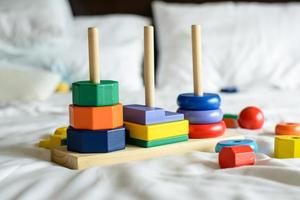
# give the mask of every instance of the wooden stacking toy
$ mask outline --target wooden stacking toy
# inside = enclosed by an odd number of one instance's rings
[[[69,112],[70,126],[67,131],[67,147],[69,151],[72,151],[84,153],[97,153],[102,152],[102,153],[125,149],[125,130],[123,127],[123,106],[119,103],[118,82],[110,80],[100,80],[99,54],[98,39],[98,30],[95,28],[89,28],[88,31],[89,57],[90,81],[79,81],[72,84],[73,104],[69,106]]]
[[[248,165],[254,165],[255,163],[256,156],[253,150],[250,146],[246,145],[247,146],[237,146],[223,147],[220,152],[219,155],[219,164],[220,168],[231,168],[243,166]]]
[[[155,107],[154,66],[154,57],[153,26],[146,26],[144,29],[144,71],[145,93],[145,105],[127,105],[123,107],[119,102],[118,86],[118,82],[114,81],[110,81],[100,80],[98,49],[97,32],[94,28],[89,29],[89,41],[90,81],[80,81],[72,84],[73,100],[73,104],[69,106],[70,124],[67,130],[67,146],[58,147],[51,149],[51,160],[60,165],[73,169],[84,169],[90,167],[104,165],[109,165],[131,161],[142,160],[161,156],[181,154],[194,151],[205,151],[214,152],[216,143],[221,140],[232,139],[244,139],[244,137],[235,131],[229,131],[223,135],[225,128],[224,123],[221,123],[222,119],[222,112],[219,108],[220,104],[220,97],[216,94],[211,94],[205,93],[200,96],[196,96],[192,94],[183,95],[183,99],[180,102],[186,110],[195,111],[190,113],[192,118],[196,120],[195,123],[202,122],[207,123],[193,126],[192,127],[192,132],[200,135],[199,139],[189,139],[189,121],[184,119],[184,114],[175,112],[170,112],[163,109]],[[125,128],[123,128],[123,116],[126,129],[126,142],[128,143],[125,148]],[[204,137],[212,137],[214,138],[200,139]],[[221,137],[214,137],[221,135]]]
[[[45,139],[40,141],[38,145],[40,147],[41,147],[49,149],[61,146],[66,145],[67,131],[67,127],[59,127],[61,128],[57,128],[53,134],[54,135],[51,135],[49,139]]]
[[[238,124],[237,119],[238,121],[238,115],[234,114],[225,113],[223,116],[223,121],[225,124],[227,129],[228,128],[238,128]]]
[[[254,152],[257,152],[258,150],[258,148],[256,142],[252,140],[248,139],[245,139],[241,140],[226,140],[218,142],[215,148],[215,152],[219,153],[223,147],[238,146],[243,146],[247,145],[251,147]]]
[[[188,93],[180,94],[177,99],[177,103],[180,108],[176,112],[184,114],[185,119],[189,120],[189,138],[208,138],[217,137],[223,135],[226,129],[225,124],[222,119],[223,119],[223,113],[220,107],[221,103],[221,99],[218,94],[210,93],[203,93],[201,81],[201,52],[200,29],[200,25],[192,25],[192,41],[193,63],[193,73],[194,89],[194,93]]]
[[[258,108],[253,106],[251,106],[244,108],[240,113],[238,119],[238,123],[241,128],[250,129],[260,129],[263,127],[264,121],[264,116],[262,111]]]
[[[275,132],[276,135],[300,135],[300,123],[280,123],[276,125]]]
[[[275,137],[274,150],[274,157],[277,158],[300,158],[300,136],[284,135],[286,136],[277,136]]]
[[[155,101],[154,70],[154,42],[153,38],[154,30],[153,26],[144,26],[144,72],[145,94],[145,105],[124,105],[124,121],[125,127],[128,132],[128,136],[127,141],[128,143],[143,147],[152,147],[167,144],[185,141],[188,140],[188,121],[184,119],[183,114],[166,111],[164,109],[155,107]]]

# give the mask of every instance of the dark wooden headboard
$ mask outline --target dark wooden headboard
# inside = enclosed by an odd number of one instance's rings
[[[70,3],[73,10],[73,15],[100,15],[116,13],[125,13],[136,14],[145,16],[152,17],[151,6],[151,2],[154,0],[69,0]],[[217,0],[211,0],[207,1],[203,0],[163,0],[166,2],[189,3],[196,3],[219,2],[223,1]],[[269,3],[290,2],[295,2],[298,0],[264,0],[260,1],[258,0],[254,1],[250,0],[245,0],[243,1],[232,1],[235,2],[265,2]]]

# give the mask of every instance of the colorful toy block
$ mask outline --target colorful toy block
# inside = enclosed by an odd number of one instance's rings
[[[119,103],[119,90],[118,83],[117,81],[107,80],[101,80],[99,84],[94,83],[90,81],[79,81],[72,84],[73,103],[74,105],[83,106],[109,106],[114,105]]]
[[[259,151],[258,150],[258,148],[256,142],[252,140],[248,139],[244,139],[242,140],[226,140],[218,142],[215,148],[215,152],[220,152],[223,147],[238,146],[242,146],[246,145],[250,146],[253,150],[255,152]]]
[[[74,129],[70,126],[67,131],[67,147],[68,151],[71,151],[83,153],[105,153],[124,149],[125,147],[125,128],[121,128],[106,130],[78,130]]]
[[[238,128],[238,124],[237,119],[238,119],[238,115],[234,114],[229,114],[227,113],[223,115],[223,120],[226,126],[226,128]]]
[[[60,82],[57,87],[56,90],[57,93],[68,93],[70,91],[70,87],[68,83],[64,82]]]
[[[152,26],[144,26],[144,71],[145,93],[145,106],[133,104],[124,106],[124,121],[125,127],[128,133],[128,138],[126,142],[143,147],[151,147],[184,141],[186,140],[188,132],[188,121],[184,119],[184,114],[166,111],[164,109],[155,107],[155,101],[154,72],[154,31]]]
[[[300,135],[300,123],[280,123],[276,125],[275,132],[276,135]]]
[[[51,135],[49,139],[41,140],[38,145],[40,147],[46,148],[49,149],[61,146],[66,145],[66,140],[67,136],[66,131],[67,131],[67,127],[59,127],[61,128],[56,129],[53,135]]]
[[[223,117],[223,113],[221,109],[211,110],[200,111],[196,110],[188,110],[178,109],[177,111],[178,113],[182,113],[184,114],[184,118],[188,120],[192,124],[207,124],[216,123],[222,121]]]
[[[190,124],[189,127],[189,138],[208,138],[217,137],[223,135],[226,129],[225,123],[222,121],[217,123],[211,124]]]
[[[72,105],[69,106],[69,112],[70,124],[73,128],[77,129],[100,130],[108,129],[112,129],[123,126],[123,108],[122,104],[119,104],[111,106],[93,107],[84,107]]]
[[[251,106],[243,109],[239,115],[238,122],[238,123],[241,128],[250,129],[260,129],[263,127],[264,121],[264,117],[263,113],[259,108],[252,106]]]
[[[221,99],[219,95],[218,94],[208,93],[203,93],[203,95],[199,96],[198,96],[193,93],[183,93],[185,94],[180,94],[177,99],[177,103],[180,109],[187,110],[203,110],[201,111],[210,110],[214,110],[219,109],[221,103]]]
[[[129,133],[129,137],[132,138],[149,141],[150,140],[157,140],[159,139],[188,134],[188,121],[186,120],[183,120],[179,121],[165,123],[148,125],[142,125],[125,121],[124,124],[126,129]]]
[[[256,156],[254,152],[250,146],[233,146],[229,147],[223,147],[220,152],[219,155],[219,164],[220,168],[231,168],[243,166],[248,165],[254,165],[255,163]]]
[[[147,125],[152,124],[162,123],[176,121],[183,120],[184,118],[183,114],[181,114],[173,112],[165,111],[165,110],[161,108],[157,108],[149,107],[143,105],[139,105],[133,104],[135,105],[125,105],[123,109],[124,109],[124,121]]]
[[[274,156],[276,158],[300,158],[300,136],[294,136],[289,135],[285,136],[277,136],[275,137]]]
[[[152,147],[158,146],[175,143],[186,141],[188,140],[188,135],[184,134],[186,135],[182,135],[171,137],[155,140],[151,140],[149,141],[132,138],[129,137],[125,139],[128,144],[136,145],[138,146],[147,148]]]

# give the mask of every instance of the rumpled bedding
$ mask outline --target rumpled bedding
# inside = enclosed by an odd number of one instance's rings
[[[4,104],[0,105],[0,199],[207,199],[211,200],[242,199],[256,200],[277,199],[299,200],[300,190],[300,159],[276,159],[272,158],[273,151],[274,129],[275,124],[281,121],[297,121],[300,116],[300,97],[296,92],[268,90],[264,91],[257,90],[232,94],[222,95],[222,107],[225,113],[237,113],[244,107],[250,105],[256,105],[264,111],[266,122],[263,130],[255,131],[249,131],[240,129],[236,129],[247,138],[255,139],[259,147],[256,165],[229,169],[219,169],[217,159],[218,153],[202,152],[194,152],[178,156],[168,156],[142,161],[132,162],[110,166],[95,167],[84,170],[72,170],[62,167],[50,162],[50,150],[36,147],[36,143],[41,139],[46,137],[58,127],[68,124],[68,105],[71,101],[71,94],[53,95],[48,101],[40,102]],[[163,107],[172,110],[176,110],[176,95],[170,90],[156,92],[157,107]],[[137,93],[121,93],[121,102],[125,104],[132,103],[143,103],[143,98]]]

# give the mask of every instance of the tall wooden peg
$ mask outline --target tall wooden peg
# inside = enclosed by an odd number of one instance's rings
[[[90,77],[90,81],[95,84],[99,84],[100,82],[100,75],[99,56],[99,40],[98,29],[94,27],[89,27],[88,30],[88,40],[89,58],[89,65]]]
[[[154,30],[153,26],[145,26],[144,29],[144,74],[145,94],[145,105],[148,107],[155,107],[155,92],[154,71]]]
[[[203,92],[201,76],[201,29],[200,25],[192,25],[192,46],[193,64],[193,73],[194,91],[194,95],[199,96],[203,96]]]

